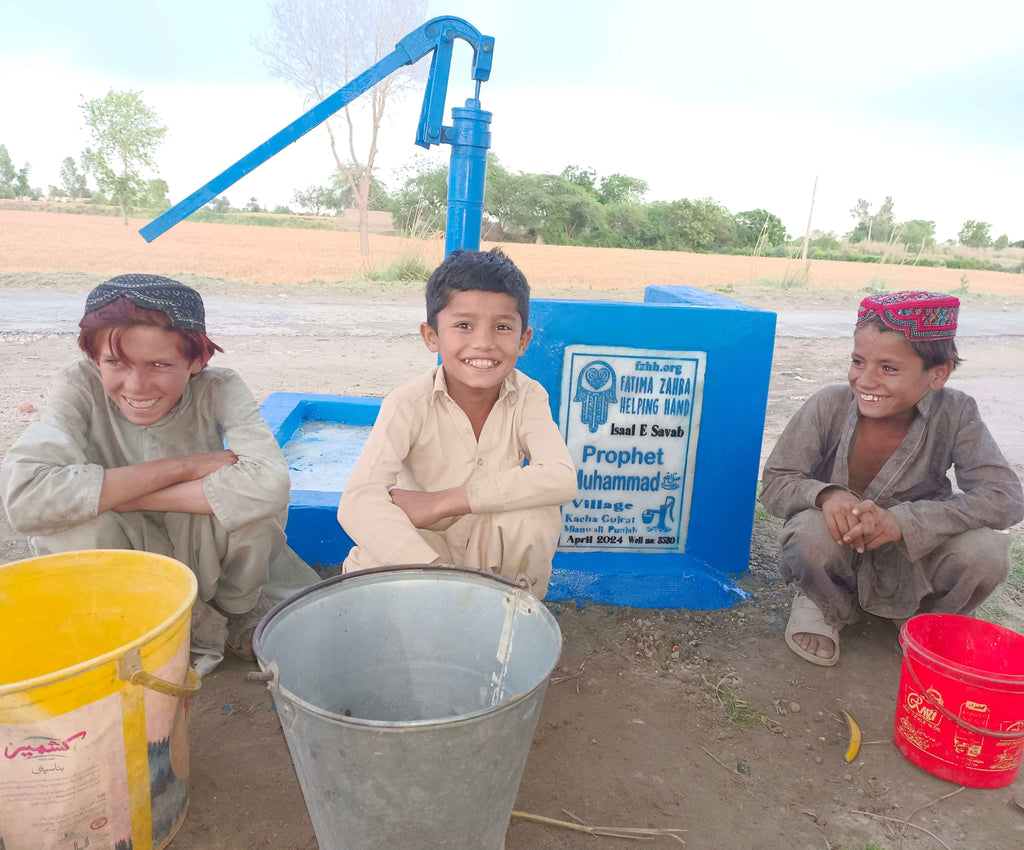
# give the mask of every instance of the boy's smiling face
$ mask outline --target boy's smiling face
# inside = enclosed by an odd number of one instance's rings
[[[112,350],[111,343],[111,331],[107,329],[98,334],[98,363],[105,392],[118,407],[129,421],[137,425],[151,425],[160,421],[179,401],[190,378],[201,370],[204,365],[200,359],[190,360],[182,353],[181,338],[176,332],[149,325],[134,325],[123,330],[119,339],[122,357]]]
[[[504,293],[477,290],[453,291],[446,307],[437,313],[436,330],[426,323],[421,324],[421,334],[429,350],[440,355],[449,394],[460,404],[466,399],[495,401],[502,382],[514,370],[518,357],[524,353],[532,335],[530,328],[525,329],[514,298]]]
[[[895,423],[908,421],[913,418],[915,406],[929,389],[941,389],[952,371],[952,363],[945,363],[928,369],[924,369],[924,362],[901,332],[883,331],[871,324],[864,324],[854,332],[854,346],[848,380],[856,398],[860,415],[876,420],[887,420]]]

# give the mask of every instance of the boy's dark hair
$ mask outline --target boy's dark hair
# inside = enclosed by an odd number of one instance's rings
[[[962,358],[958,355],[955,339],[951,337],[947,338],[924,340],[907,338],[906,334],[889,326],[878,316],[873,316],[860,325],[868,324],[880,331],[897,333],[904,337],[918,356],[922,359],[926,370],[945,363],[951,363],[954,370],[962,362]]]
[[[505,293],[514,299],[521,318],[523,332],[529,327],[529,307],[530,289],[524,274],[500,248],[496,247],[487,252],[462,250],[451,253],[435,270],[427,282],[426,293],[427,323],[437,331],[437,314],[447,306],[453,292],[474,290]]]

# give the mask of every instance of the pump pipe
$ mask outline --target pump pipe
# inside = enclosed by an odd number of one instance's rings
[[[425,148],[442,143],[452,145],[449,174],[448,215],[446,234],[446,254],[455,250],[479,248],[486,169],[486,156],[490,143],[489,125],[492,114],[480,109],[480,84],[489,78],[493,56],[494,38],[482,34],[462,18],[443,16],[429,21],[400,40],[394,51],[311,109],[177,204],[139,230],[143,238],[150,242],[221,194],[230,186],[330,117],[360,95],[402,66],[413,64],[428,53],[433,54],[415,143]],[[476,82],[476,97],[467,99],[465,108],[453,108],[453,127],[442,125],[453,46],[457,37],[467,41],[473,49],[472,77]]]

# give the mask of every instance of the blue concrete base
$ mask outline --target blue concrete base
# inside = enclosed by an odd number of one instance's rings
[[[589,602],[643,608],[681,608],[701,610],[728,608],[750,596],[719,571],[681,555],[596,552],[587,553],[559,552],[555,556],[547,600],[585,604]],[[291,494],[287,530],[289,545],[324,578],[342,563],[354,543],[338,523],[336,515],[342,491],[294,489]],[[356,425],[373,425],[382,399],[345,396],[274,393],[260,408],[282,449],[304,424],[321,420]]]
[[[289,546],[324,577],[333,568],[341,565],[354,543],[338,522],[336,516],[342,490],[312,490],[292,489],[286,530]],[[305,394],[279,392],[269,396],[261,407],[261,412],[282,449],[304,424],[323,420],[335,423],[372,426],[379,411],[381,399],[345,396]]]
[[[553,562],[553,571],[546,599],[552,601],[575,601],[579,604],[589,601],[598,603],[641,608],[712,610],[728,608],[750,597],[749,593],[738,586],[729,578],[708,566],[695,564],[684,556],[676,556],[608,552],[586,553],[557,552]]]
[[[704,610],[728,608],[750,596],[730,579],[747,571],[776,315],[687,286],[648,287],[644,303],[550,301],[538,299],[531,303],[532,343],[518,365],[547,388],[557,422],[566,346],[623,346],[627,348],[705,352],[707,371],[695,468],[694,495],[685,547],[655,551],[557,551],[547,598],[556,601],[594,602],[643,608],[686,608]],[[337,522],[336,513],[341,494],[341,486],[314,490],[293,489],[287,529],[290,547],[323,575],[343,562],[354,543]],[[275,392],[260,408],[283,449],[307,422],[371,426],[379,411],[381,399]]]

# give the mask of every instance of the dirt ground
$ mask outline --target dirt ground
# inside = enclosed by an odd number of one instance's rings
[[[964,789],[934,777],[906,761],[890,741],[901,658],[893,626],[872,619],[843,632],[843,659],[832,669],[803,663],[785,647],[782,636],[792,592],[777,576],[777,521],[757,516],[748,571],[737,579],[753,598],[723,611],[663,611],[552,603],[566,643],[548,690],[516,804],[517,811],[605,826],[678,828],[690,848],[848,848],[1010,848],[1024,843],[1024,779],[1003,790]],[[272,702],[264,686],[243,679],[256,666],[229,658],[207,678],[191,706],[191,804],[173,850],[256,848],[308,850],[317,846]],[[277,335],[214,337],[227,351],[214,362],[238,369],[260,399],[277,390],[378,396],[434,363],[412,327],[407,334],[382,333],[370,327],[353,336]],[[11,244],[31,241],[7,229],[19,215],[0,210],[0,290],[44,287],[85,293],[102,276],[144,267],[141,261],[117,259],[121,244],[103,220],[66,254],[83,217],[31,214],[52,219],[27,259],[12,260]],[[0,451],[4,451],[45,404],[47,386],[77,351],[70,335],[0,333]],[[960,345],[966,361],[952,383],[974,393],[993,429],[1010,436],[1020,433],[1019,400],[1024,393],[1024,338],[969,338]],[[849,341],[781,338],[776,340],[764,443],[768,450],[792,412],[817,388],[844,378]],[[643,285],[654,282],[693,284],[691,277],[642,278],[633,252],[609,271],[610,258],[539,246],[508,246],[538,265],[551,256],[534,295],[550,298],[591,279],[629,281],[615,297],[641,299]],[[831,287],[817,285],[789,290],[743,284],[752,276],[733,267],[707,286],[766,309],[854,309],[863,282]],[[205,292],[232,297],[252,297],[251,274],[191,257],[192,249],[144,266],[159,273],[201,275]],[[594,837],[513,817],[507,834],[506,850],[632,846],[620,838]],[[1024,311],[1024,286],[1019,277],[999,275],[999,287],[986,291],[973,272],[965,309]],[[289,288],[290,297],[321,300],[417,298],[415,291],[344,293],[302,285]],[[987,606],[986,615],[1024,631],[1024,600],[1004,590]],[[843,709],[859,721],[866,741],[853,763],[843,761],[847,740]],[[26,557],[28,549],[1,518],[0,563]],[[253,231],[247,263],[287,249],[265,243],[263,228],[230,228]],[[955,289],[957,285],[934,280],[899,284]],[[1024,450],[1007,453],[1024,476]],[[203,250],[228,239],[216,229]],[[295,282],[312,281],[319,274],[303,270]],[[680,846],[664,836],[651,846]],[[301,266],[302,252],[291,254],[293,267]],[[272,232],[299,241],[306,234]]]

